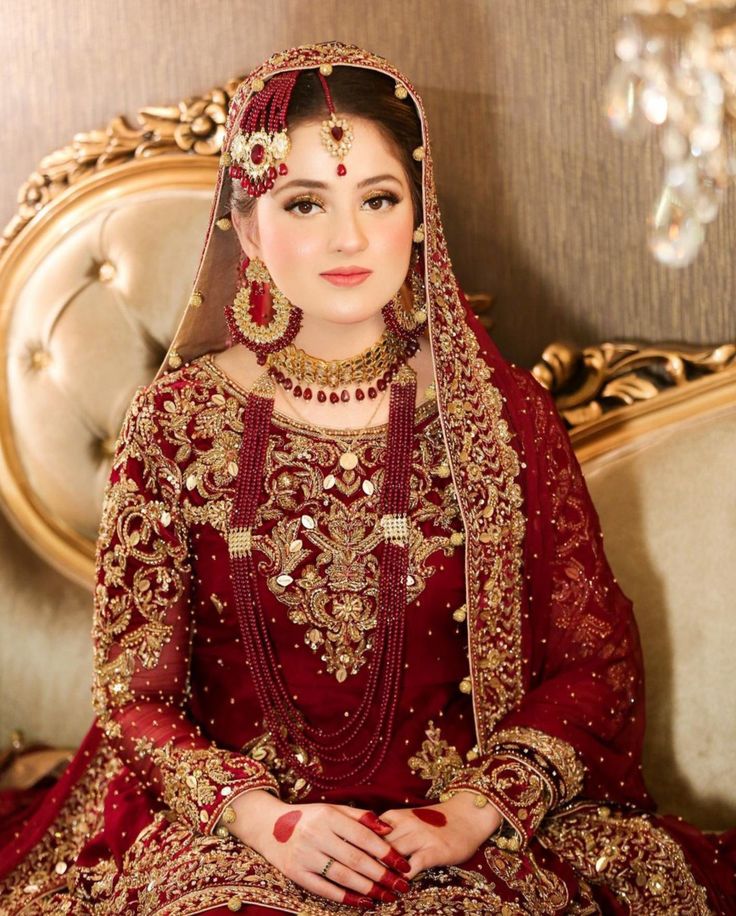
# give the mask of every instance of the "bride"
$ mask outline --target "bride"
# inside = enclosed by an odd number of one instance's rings
[[[211,217],[191,299],[157,379],[137,391],[125,418],[108,483],[98,541],[94,628],[96,719],[68,769],[35,809],[15,815],[0,844],[2,913],[349,913],[376,907],[387,914],[734,913],[734,834],[705,836],[677,818],[658,815],[642,781],[643,680],[639,642],[631,605],[608,566],[596,513],[554,402],[529,372],[505,361],[466,303],[453,274],[440,221],[424,109],[412,84],[385,60],[358,48],[331,42],[277,53],[246,78],[232,98]]]

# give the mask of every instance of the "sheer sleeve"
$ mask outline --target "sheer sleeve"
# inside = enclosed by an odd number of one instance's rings
[[[520,427],[527,478],[527,539],[525,567],[530,608],[524,631],[525,692],[520,704],[499,721],[491,748],[484,755],[474,755],[445,788],[448,794],[464,788],[484,796],[498,808],[505,820],[495,842],[510,849],[523,849],[546,815],[582,793],[590,799],[623,799],[646,806],[651,804],[642,780],[640,763],[643,734],[643,674],[639,638],[631,603],[620,588],[606,559],[599,519],[565,427],[550,394],[525,370],[516,370],[525,400]]]
[[[187,529],[180,510],[181,470],[168,453],[156,422],[157,402],[154,388],[138,388],[123,423],[106,489],[97,545],[93,635],[95,660],[94,665],[93,699],[98,721],[123,762],[137,775],[141,782],[195,831],[212,834],[226,806],[239,794],[259,788],[279,794],[278,782],[265,766],[248,756],[217,747],[204,737],[188,713],[191,624],[190,584],[191,577]]]

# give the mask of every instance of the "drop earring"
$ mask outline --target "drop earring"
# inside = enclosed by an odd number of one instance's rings
[[[259,365],[265,365],[268,354],[278,351],[292,343],[301,327],[303,312],[299,307],[293,305],[275,285],[264,263],[256,257],[250,259],[244,254],[238,269],[239,287],[233,302],[225,307],[226,319],[233,339],[256,353]]]
[[[411,309],[407,309],[403,304],[401,290],[383,307],[382,312],[387,327],[396,335],[410,344],[415,353],[419,346],[418,338],[426,328],[427,316],[425,301],[425,286],[421,268],[421,259],[415,250],[408,276],[411,289]]]

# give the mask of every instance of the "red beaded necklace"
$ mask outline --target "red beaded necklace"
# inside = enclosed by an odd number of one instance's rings
[[[380,561],[376,637],[372,657],[368,665],[368,682],[360,704],[343,725],[331,731],[309,724],[293,702],[280,671],[259,594],[256,566],[251,550],[251,535],[261,491],[274,397],[273,382],[263,375],[248,394],[243,418],[244,434],[240,450],[236,486],[228,540],[237,618],[255,688],[268,728],[282,758],[297,775],[325,790],[359,774],[361,783],[366,781],[380,768],[389,746],[401,684],[404,649],[408,551],[408,510],[416,393],[416,373],[405,364],[391,386],[384,481],[380,502],[381,522],[384,532],[383,552]],[[307,750],[307,760],[314,756],[329,762],[358,764],[330,777],[305,764],[293,747]],[[367,740],[351,752],[372,711],[379,714]]]

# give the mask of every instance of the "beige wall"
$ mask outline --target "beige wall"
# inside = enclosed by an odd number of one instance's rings
[[[496,339],[508,357],[530,366],[547,341],[565,336],[582,344],[613,337],[715,342],[736,338],[730,260],[735,208],[730,198],[698,262],[682,272],[657,266],[644,248],[644,216],[656,193],[661,166],[655,144],[628,147],[612,137],[600,113],[601,87],[613,61],[612,35],[621,7],[613,0],[478,0],[467,2],[396,0],[189,0],[78,0],[44,4],[3,0],[0,48],[5,84],[0,103],[0,221],[12,216],[17,189],[42,155],[68,142],[75,132],[104,126],[112,116],[202,91],[248,69],[274,50],[296,43],[334,38],[365,45],[397,63],[416,82],[427,102],[451,253],[464,286],[496,295]]]

